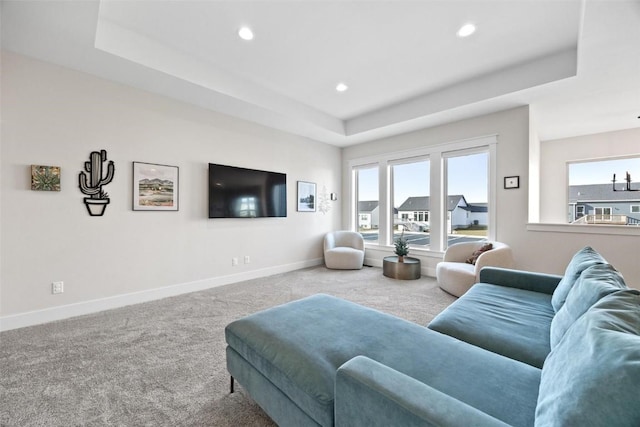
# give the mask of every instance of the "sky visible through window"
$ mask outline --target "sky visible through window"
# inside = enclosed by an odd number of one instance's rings
[[[576,163],[569,163],[569,185],[610,184],[615,172],[617,184],[624,185],[627,171],[631,176],[633,189],[640,188],[640,157]],[[449,194],[463,194],[468,203],[486,203],[488,199],[486,184],[480,180],[469,179],[478,172],[486,174],[486,155],[479,154],[459,157],[455,157],[456,161],[449,163]],[[398,207],[409,197],[428,194],[430,182],[429,176],[424,174],[424,165],[418,162],[405,164],[400,168],[396,169],[396,180],[403,183],[395,189],[394,200],[394,207]],[[360,169],[359,179],[360,185],[360,200],[378,200],[378,177],[377,168]]]
[[[477,180],[478,176],[487,176],[487,153],[453,157],[448,166],[448,194],[453,195],[464,195],[468,203],[488,203],[488,189],[485,180]],[[424,162],[403,164],[395,170],[395,180],[403,184],[396,187],[394,193],[394,207],[399,207],[408,197],[421,196],[429,194],[430,177],[424,173]],[[359,170],[359,200],[378,200],[378,178],[377,167]]]
[[[634,158],[620,159],[600,161],[593,161],[569,164],[569,185],[607,184],[611,184],[613,179],[613,174],[616,174],[616,184],[622,185],[626,183],[626,172],[630,174],[633,188],[640,188],[640,157]]]

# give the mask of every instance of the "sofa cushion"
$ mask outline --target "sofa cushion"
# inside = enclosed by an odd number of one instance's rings
[[[338,368],[347,361],[359,355],[364,355],[397,371],[407,375],[511,425],[532,425],[538,393],[540,370],[430,330],[417,324],[346,301],[325,295],[317,295],[266,310],[233,322],[225,328],[227,343],[299,407],[321,425],[332,425],[335,375]]]
[[[549,333],[554,311],[550,303],[551,295],[543,293],[478,282],[468,292],[433,319],[428,326],[431,329],[516,360],[541,368],[550,350]]]
[[[551,302],[556,313],[561,308],[565,301],[569,292],[582,272],[587,268],[596,264],[603,264],[607,263],[603,257],[590,247],[585,247],[576,253],[566,268],[564,275],[554,292]]]
[[[614,267],[609,264],[596,264],[585,269],[575,283],[568,294],[565,302],[557,312],[551,323],[550,336],[551,349],[555,347],[570,326],[593,305],[605,296],[619,290],[627,288],[622,275],[616,271]]]
[[[536,426],[560,425],[565,426],[603,425],[618,426],[640,426],[640,405],[637,400],[640,395],[640,291],[630,289],[618,291],[603,298],[591,308],[570,327],[561,341],[552,351],[544,365],[536,413]]]

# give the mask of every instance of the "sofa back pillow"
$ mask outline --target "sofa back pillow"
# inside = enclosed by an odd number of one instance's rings
[[[474,265],[476,264],[477,260],[483,253],[492,249],[493,249],[493,244],[491,243],[486,243],[472,253],[470,257],[466,259],[466,263]]]
[[[609,264],[597,264],[589,267],[583,271],[569,292],[564,303],[555,315],[551,323],[550,330],[550,344],[552,349],[556,346],[570,326],[592,306],[602,298],[616,291],[627,288],[622,276],[614,267]]]
[[[545,361],[542,372],[535,418],[535,426],[566,426],[607,425],[620,427],[629,426],[640,427],[640,405],[637,400],[640,395],[640,290],[627,289],[615,292],[603,298],[592,307],[569,328],[561,341],[551,352]]]
[[[590,247],[587,246],[576,253],[568,265],[566,269],[563,277],[556,288],[552,296],[551,304],[556,312],[561,308],[565,301],[569,292],[582,272],[587,268],[593,265],[600,264],[607,264],[606,260],[598,253]]]

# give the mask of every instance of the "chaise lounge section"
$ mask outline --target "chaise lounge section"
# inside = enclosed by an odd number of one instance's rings
[[[226,329],[228,370],[272,419],[282,426],[415,426],[503,425],[522,426],[545,425],[640,425],[640,291],[628,289],[619,273],[589,247],[575,255],[563,277],[490,267],[482,271],[481,281],[425,327],[327,295],[317,295],[272,308],[232,322]]]

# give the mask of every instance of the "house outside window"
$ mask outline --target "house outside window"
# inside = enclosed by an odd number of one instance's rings
[[[489,206],[489,164],[490,158],[488,150],[465,150],[458,152],[451,152],[446,155],[446,174],[448,195],[447,200],[448,220],[447,224],[448,242],[452,243],[456,241],[471,238],[486,238],[489,234],[489,220],[488,216]]]
[[[370,215],[366,214],[360,214],[359,219],[359,228],[364,229],[371,229],[371,220]]]
[[[395,241],[403,231],[408,240],[410,248],[428,248],[429,240],[429,219],[423,210],[418,211],[417,206],[406,207],[407,200],[422,199],[428,198],[430,190],[430,159],[426,157],[418,157],[391,162],[390,166],[392,199],[393,203],[389,207],[389,225]]]
[[[378,242],[379,212],[378,170],[377,165],[366,165],[354,169],[353,177],[355,182],[356,206],[356,212],[355,214],[357,229],[362,235],[366,242],[373,243]]]
[[[568,197],[568,222],[572,224],[603,225],[627,225],[636,226],[640,225],[640,190],[640,182],[635,182],[630,179],[634,176],[640,176],[640,157],[596,160],[585,162],[568,163],[569,180]]]

